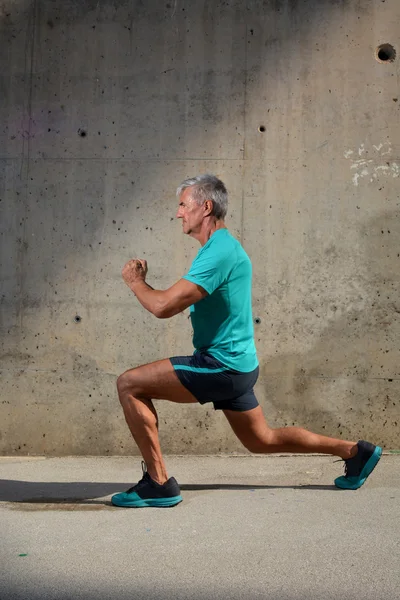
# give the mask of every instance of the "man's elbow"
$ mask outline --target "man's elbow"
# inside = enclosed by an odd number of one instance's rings
[[[174,314],[170,312],[172,311],[166,306],[160,305],[154,308],[153,312],[154,316],[159,319],[165,319],[170,317]]]
[[[165,305],[158,305],[153,312],[153,314],[159,319],[166,319],[174,316],[180,312],[179,310],[173,308],[173,307]]]

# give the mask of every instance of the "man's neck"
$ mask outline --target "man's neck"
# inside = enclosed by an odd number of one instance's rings
[[[216,231],[220,229],[226,229],[226,226],[223,220],[217,220],[210,223],[203,222],[204,226],[201,231],[195,234],[191,233],[191,237],[193,237],[200,242],[201,246],[204,246],[213,234]]]

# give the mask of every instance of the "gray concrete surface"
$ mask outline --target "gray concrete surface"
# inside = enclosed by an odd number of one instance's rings
[[[32,600],[175,599],[224,599],[318,600],[322,598],[341,600],[394,600],[399,598],[400,581],[399,456],[385,455],[363,488],[354,492],[339,491],[331,483],[343,468],[330,457],[304,456],[234,457],[168,457],[169,471],[180,481],[184,502],[171,509],[119,509],[109,504],[110,495],[129,486],[141,476],[139,458],[4,458],[0,460],[0,508],[1,540],[0,599],[5,600]]]
[[[176,221],[175,188],[185,177],[209,171],[224,179],[231,194],[227,225],[240,240],[253,261],[255,334],[261,369],[256,391],[271,425],[295,424],[329,435],[351,439],[362,437],[389,448],[399,447],[400,346],[399,217],[400,133],[399,64],[400,49],[399,0],[231,0],[145,0],[0,0],[0,378],[0,454],[129,455],[135,452],[116,397],[115,380],[125,369],[175,354],[191,353],[191,329],[185,314],[160,323],[141,308],[120,277],[125,261],[138,255],[148,260],[150,285],[163,290],[177,281],[186,271],[198,247],[182,234]],[[164,450],[170,454],[200,454],[242,451],[225,420],[209,411],[160,406]],[[398,52],[395,61],[377,62],[374,51],[382,43],[391,43]]]

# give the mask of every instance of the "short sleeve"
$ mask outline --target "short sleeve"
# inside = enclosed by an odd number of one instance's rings
[[[199,253],[193,262],[189,271],[183,278],[195,284],[200,286],[209,294],[211,294],[226,281],[230,273],[232,266],[232,254],[223,253],[219,255],[211,252],[206,251]]]

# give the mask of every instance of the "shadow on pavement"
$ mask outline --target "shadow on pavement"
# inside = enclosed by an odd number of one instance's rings
[[[104,497],[127,489],[133,485],[132,483],[71,482],[34,482],[14,480],[0,480],[0,501],[6,502],[35,503],[73,503],[82,502],[89,503],[88,501]],[[206,484],[187,484],[179,485],[182,491],[229,490],[285,489],[308,490],[338,491],[334,485],[265,485],[204,483]],[[103,500],[94,503],[104,503]]]

